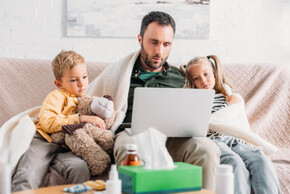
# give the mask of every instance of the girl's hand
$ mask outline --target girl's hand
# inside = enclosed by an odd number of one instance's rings
[[[238,103],[241,101],[239,97],[233,94],[230,96],[226,96],[226,100],[228,103],[230,105]]]
[[[99,117],[98,116],[88,115],[81,115],[79,118],[80,123],[82,123],[82,122],[94,124],[104,130],[106,130],[106,128],[105,121]]]

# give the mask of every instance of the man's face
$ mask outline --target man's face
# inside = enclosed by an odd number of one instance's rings
[[[169,55],[174,35],[173,28],[169,25],[163,26],[158,24],[157,22],[152,22],[154,23],[149,24],[146,29],[142,39],[141,35],[138,35],[138,39],[139,43],[141,46],[141,66],[144,70],[149,71],[161,71],[163,66],[167,59]]]

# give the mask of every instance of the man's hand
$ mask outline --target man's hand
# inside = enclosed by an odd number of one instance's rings
[[[97,116],[89,115],[81,115],[79,118],[80,123],[82,123],[82,122],[94,124],[104,130],[106,130],[106,126],[104,120]]]
[[[235,104],[240,102],[241,100],[237,95],[233,94],[230,96],[226,96],[226,101],[227,101],[229,105]]]

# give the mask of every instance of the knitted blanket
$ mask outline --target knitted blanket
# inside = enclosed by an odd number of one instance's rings
[[[290,148],[290,135],[289,131],[290,125],[290,81],[289,77],[290,73],[290,66],[267,64],[232,64],[230,65],[225,65],[223,69],[226,77],[229,82],[241,95],[245,101],[246,111],[252,131],[259,135],[273,144],[280,148]]]
[[[113,99],[114,103],[114,107],[116,116],[115,117],[115,121],[111,128],[111,132],[115,132],[123,121],[124,120],[127,108],[127,100],[129,91],[130,83],[131,76],[134,65],[141,51],[131,53],[131,54],[122,59],[117,62],[112,64],[105,69],[96,79],[92,81],[88,89],[87,94],[91,96],[96,96],[111,95]]]
[[[35,122],[37,121],[37,117],[40,110],[40,106],[29,109],[13,117],[3,124],[0,130],[0,149],[1,147],[9,149],[10,153],[10,163],[12,171],[12,175],[18,162],[21,157],[29,147],[36,130]]]
[[[284,65],[280,64],[267,64],[264,63],[260,64],[229,64],[222,66],[226,77],[229,82],[243,97],[245,101],[246,111],[249,121],[251,127],[251,131],[278,147],[281,150],[270,156],[273,162],[280,182],[281,189],[281,193],[290,193],[290,131],[289,133],[290,125],[290,81],[289,77],[290,73],[290,68],[289,64]]]
[[[215,112],[211,115],[209,126],[209,129],[218,133],[222,135],[228,135],[245,141],[257,146],[259,146],[269,155],[270,155],[274,153],[278,150],[278,148],[262,138],[256,134],[250,131],[250,127],[245,110],[244,103],[244,101],[239,102],[241,103],[234,104],[221,109]]]

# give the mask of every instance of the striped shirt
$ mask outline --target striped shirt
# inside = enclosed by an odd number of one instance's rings
[[[229,106],[228,102],[227,102],[225,97],[224,94],[220,93],[216,94],[215,94],[213,103],[212,112],[210,113],[213,113],[227,106]]]

